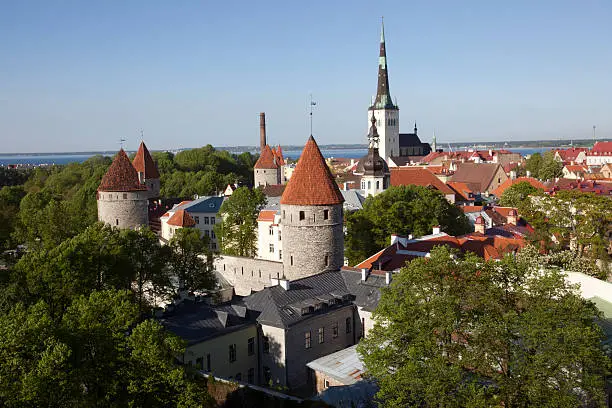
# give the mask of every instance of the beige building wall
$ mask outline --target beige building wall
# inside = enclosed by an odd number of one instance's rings
[[[236,294],[242,296],[247,296],[253,291],[259,291],[272,284],[270,279],[283,276],[283,266],[282,262],[272,261],[253,258],[223,255],[214,258],[213,265],[214,269],[218,272],[233,286]]]
[[[259,378],[258,355],[259,343],[257,326],[253,324],[244,328],[221,335],[187,347],[183,359],[183,363],[205,371],[209,371],[215,376],[230,379],[236,379],[237,373],[241,377],[241,381],[247,382],[249,370],[252,369],[254,374],[254,384],[259,384]],[[230,345],[236,345],[236,361],[230,362]],[[249,338],[253,338],[254,343],[253,348],[253,354],[249,356],[248,344]],[[210,361],[210,367],[208,367],[208,361]]]

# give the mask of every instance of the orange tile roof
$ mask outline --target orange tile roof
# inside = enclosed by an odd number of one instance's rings
[[[595,143],[593,147],[589,153],[591,154],[604,155],[608,155],[612,154],[612,142],[604,141],[600,141]]]
[[[97,191],[123,192],[142,191],[146,191],[147,187],[141,184],[139,181],[138,175],[124,150],[120,149],[106,173],[103,177]]]
[[[181,209],[174,212],[174,213],[167,222],[168,225],[183,227],[191,227],[196,225],[195,220],[186,211]]]
[[[142,141],[132,163],[137,172],[143,172],[146,179],[159,179],[160,177],[157,167],[154,162],[143,140]]]
[[[275,215],[277,214],[277,210],[261,210],[257,219],[257,221],[268,222],[274,222]]]
[[[273,148],[271,149],[276,160],[276,163],[280,166],[285,165],[284,156],[283,158],[282,150],[280,145],[278,145],[276,149]]]
[[[566,165],[565,167],[568,171],[573,172],[585,172],[589,169],[585,166],[579,165]]]
[[[343,203],[344,199],[324,159],[314,138],[310,136],[304,148],[294,171],[289,181],[281,198],[280,204],[299,205],[334,205]]]
[[[482,206],[462,206],[460,207],[464,213],[479,212],[483,211],[484,207]]]
[[[441,181],[432,173],[424,168],[412,167],[393,167],[391,170],[390,182],[392,186],[411,185],[417,185],[426,187],[430,186],[436,189],[445,195],[450,194],[454,194],[454,191]]]
[[[530,177],[521,177],[514,179],[510,179],[506,181],[499,186],[494,190],[490,193],[496,196],[496,197],[500,197],[506,189],[515,184],[522,182],[527,182],[536,188],[544,190],[545,188],[544,184],[534,178]]]
[[[261,153],[259,158],[255,164],[253,168],[270,169],[276,169],[279,167],[276,160],[275,155],[269,145],[265,145]]]
[[[450,181],[446,183],[451,189],[455,191],[459,199],[458,201],[470,201],[470,197],[469,198],[470,193],[474,194],[473,193],[472,189],[464,182]],[[474,201],[473,198],[471,201]]]

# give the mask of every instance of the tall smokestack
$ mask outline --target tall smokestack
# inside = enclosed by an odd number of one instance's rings
[[[261,112],[260,115],[260,151],[264,152],[263,151],[267,143],[266,138],[266,129],[265,116],[265,112]]]

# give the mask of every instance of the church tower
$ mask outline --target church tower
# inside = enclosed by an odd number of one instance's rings
[[[133,166],[124,150],[121,148],[102,179],[97,191],[98,220],[118,228],[131,229],[148,225],[148,200],[149,192],[147,186],[141,183],[137,172]]]
[[[344,256],[343,221],[343,205],[344,199],[314,139],[311,135],[304,148],[294,171],[281,198],[282,256],[284,274],[287,279],[293,280],[316,274],[328,270],[337,270],[343,266]]]
[[[386,162],[380,157],[378,148],[379,140],[376,123],[376,119],[372,117],[370,130],[368,135],[369,143],[368,153],[360,159],[355,175],[361,175],[361,187],[366,197],[371,195],[374,196],[382,192],[388,188],[390,183],[390,171]]]
[[[376,124],[380,140],[379,146],[380,154],[387,163],[390,156],[400,156],[399,141],[399,108],[392,101],[389,89],[389,77],[387,65],[385,41],[384,28],[384,22],[381,28],[377,93],[374,102],[370,107],[368,111],[368,125],[373,115],[376,120]]]

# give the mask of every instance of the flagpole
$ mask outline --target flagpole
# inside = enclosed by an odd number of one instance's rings
[[[312,98],[312,94],[310,94],[310,101],[309,105],[310,111],[309,115],[310,119],[310,134],[312,137],[313,133],[313,107],[316,106],[316,102],[314,102]]]

